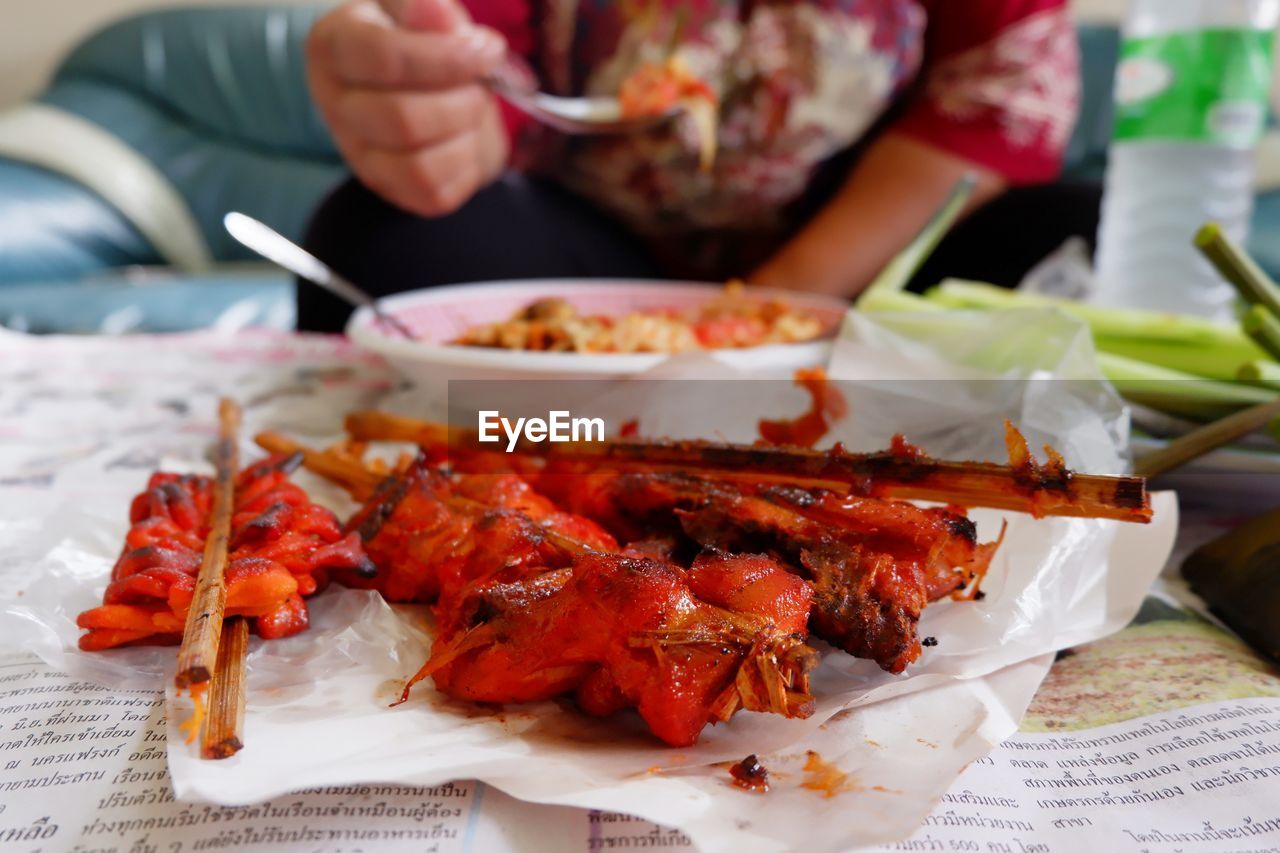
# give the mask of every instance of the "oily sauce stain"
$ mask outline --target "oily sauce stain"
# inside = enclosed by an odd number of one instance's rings
[[[801,783],[801,787],[821,793],[824,798],[831,798],[841,793],[856,790],[857,786],[850,780],[849,775],[825,760],[816,752],[811,750],[807,752],[807,759],[803,769],[807,778]]]

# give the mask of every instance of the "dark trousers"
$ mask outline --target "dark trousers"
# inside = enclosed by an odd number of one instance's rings
[[[666,272],[637,239],[592,205],[550,184],[509,173],[450,215],[429,220],[398,210],[352,179],[340,187],[318,208],[305,239],[307,248],[343,275],[376,296],[453,283],[524,278],[595,277],[663,278]],[[919,291],[949,276],[1014,286],[1033,265],[1071,236],[1081,236],[1093,246],[1101,191],[1097,184],[1059,183],[1011,189],[966,218],[943,240],[912,282],[911,288]],[[305,331],[341,331],[352,309],[317,287],[301,283],[298,289],[298,326]],[[727,273],[744,276],[749,269]]]

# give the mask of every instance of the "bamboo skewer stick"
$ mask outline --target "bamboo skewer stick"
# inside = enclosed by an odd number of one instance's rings
[[[311,449],[277,432],[267,431],[255,435],[255,442],[263,449],[275,454],[301,454],[304,468],[344,488],[354,500],[365,501],[373,495],[377,486],[385,477],[371,470],[354,457],[341,457],[330,451]]]
[[[211,522],[197,579],[195,594],[187,615],[174,685],[181,690],[208,682],[215,671],[226,597],[225,571],[234,503],[234,486],[238,465],[237,435],[240,422],[240,409],[233,401],[225,398],[219,404],[220,435],[213,452],[216,471]]]
[[[233,617],[223,622],[215,672],[212,680],[208,698],[209,705],[202,740],[201,755],[207,759],[220,759],[230,757],[244,746],[243,728],[246,703],[246,659],[249,641],[249,623],[244,617]]]
[[[1135,473],[1145,477],[1154,477],[1172,470],[1221,446],[1241,438],[1265,426],[1280,415],[1280,397],[1273,401],[1254,406],[1201,427],[1171,442],[1164,447],[1141,458],[1135,463]]]
[[[693,442],[604,442],[596,444],[560,444],[547,449],[543,455],[603,463],[607,467],[731,474],[756,473],[802,485],[838,482],[848,486],[866,486],[874,496],[944,502],[969,507],[983,507],[1028,512],[1038,515],[1109,518],[1123,520],[1150,520],[1150,504],[1141,479],[1074,474],[1062,481],[1038,483],[1033,472],[989,462],[956,462],[895,456],[890,453],[838,455],[803,449],[704,444]]]
[[[467,431],[432,422],[418,420],[381,411],[372,410],[352,412],[345,418],[345,429],[355,441],[401,441],[426,446],[447,444],[467,435]],[[475,441],[473,432],[470,440]]]
[[[1029,512],[1035,515],[1107,518],[1130,521],[1149,521],[1152,512],[1143,479],[1079,474],[1039,479],[1029,467],[980,462],[955,462],[882,453],[854,454],[794,448],[724,444],[690,441],[655,441],[607,440],[602,442],[520,443],[517,453],[595,463],[602,467],[698,473],[783,481],[799,485],[864,489],[877,496],[946,502],[966,506]],[[347,417],[346,428],[359,441],[409,441],[424,445],[443,444],[469,450],[493,450],[478,441],[475,432],[379,412],[357,412]]]
[[[331,454],[305,447],[278,433],[269,431],[258,434],[255,438],[256,443],[269,453],[291,455],[297,453],[302,453],[304,467],[311,471],[336,483],[347,490],[355,500],[362,501],[371,497],[385,476],[358,464],[352,464]]]

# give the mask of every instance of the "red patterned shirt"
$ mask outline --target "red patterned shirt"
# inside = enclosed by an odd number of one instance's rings
[[[625,136],[568,139],[534,126],[508,110],[508,124],[527,156],[526,167],[548,175],[622,219],[635,231],[671,244],[711,275],[721,271],[735,241],[761,246],[778,243],[793,226],[787,211],[807,191],[821,162],[861,141],[872,130],[887,126],[999,173],[1012,183],[1042,182],[1055,176],[1076,115],[1078,95],[1077,47],[1065,0],[532,0],[467,0],[474,18],[505,33],[514,51],[526,57],[545,90],[561,94],[615,95],[623,79],[642,62],[665,58],[673,49],[690,69],[716,89],[720,103],[718,157],[710,173],[698,170],[696,138],[678,122],[663,130]]]

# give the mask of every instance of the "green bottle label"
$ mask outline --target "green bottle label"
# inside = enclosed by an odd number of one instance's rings
[[[1272,70],[1273,32],[1256,30],[1212,29],[1125,40],[1122,46],[1116,81],[1115,141],[1160,140],[1203,142],[1242,147],[1256,145],[1265,127]]]

